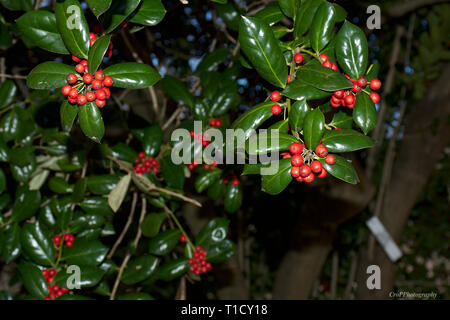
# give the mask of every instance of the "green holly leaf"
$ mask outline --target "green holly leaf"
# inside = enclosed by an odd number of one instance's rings
[[[41,227],[39,221],[33,223],[27,223],[23,226],[21,234],[21,243],[23,250],[27,256],[29,256],[32,260],[40,265],[46,266],[50,266],[54,263],[55,259],[55,248],[53,243],[50,237],[44,231]]]
[[[170,154],[167,154],[161,161],[161,172],[164,179],[170,187],[178,189],[182,189],[183,187],[185,178],[184,173],[184,165],[177,165],[172,162]]]
[[[8,79],[0,85],[0,109],[2,109],[12,104],[16,98],[17,88],[13,80]]]
[[[91,74],[95,74],[101,64],[110,44],[111,36],[112,35],[106,35],[97,39],[91,48],[90,48],[88,56],[88,69]]]
[[[48,288],[47,283],[45,279],[42,274],[42,271],[35,265],[22,259],[18,266],[18,270],[22,281],[25,287],[30,294],[34,297],[38,299],[42,299],[48,295]]]
[[[240,100],[240,96],[232,86],[228,86],[216,92],[216,93],[212,98],[210,104],[210,108],[209,112],[211,116],[215,116],[216,117],[220,116],[224,114],[229,110],[233,108],[238,105]]]
[[[146,216],[141,225],[141,229],[144,236],[150,237],[154,237],[158,234],[162,224],[165,220],[167,216],[168,215],[164,212],[160,212],[162,213],[150,213],[150,214]]]
[[[336,22],[340,22],[344,21],[347,15],[347,11],[341,6],[335,3],[331,4],[334,6],[335,12],[335,20]]]
[[[104,246],[101,242],[97,240],[81,239],[76,239],[72,247],[64,249],[63,257],[68,264],[85,265],[93,266],[98,265],[104,260],[108,251],[108,247]]]
[[[87,59],[90,45],[89,32],[89,28],[83,13],[83,10],[78,0],[65,0],[55,2],[55,12],[57,27],[67,49],[74,55],[80,58]]]
[[[351,129],[352,127],[353,120],[351,116],[348,116],[345,112],[341,111],[335,113],[331,122],[330,125],[332,125],[337,128],[344,129]]]
[[[281,133],[283,133],[287,134],[289,130],[289,122],[288,124],[289,119],[285,119],[277,122],[270,126],[268,129],[269,133],[272,130],[277,130]]]
[[[236,120],[232,125],[232,129],[243,129],[245,133],[245,141],[249,138],[252,133],[252,130],[256,130],[259,126],[272,116],[271,107],[273,104],[273,102],[269,101],[260,104],[247,111]]]
[[[87,102],[86,105],[79,107],[79,120],[81,128],[83,132],[87,137],[96,142],[100,143],[105,131],[103,119],[100,110],[94,102]]]
[[[143,281],[150,277],[153,274],[157,267],[158,262],[158,258],[150,255],[143,255],[136,258],[130,262],[124,271],[120,281],[128,285],[132,285]]]
[[[29,11],[33,9],[33,0],[0,0],[0,3],[6,8],[10,10],[17,11]]]
[[[307,100],[312,100],[325,98],[331,95],[332,93],[321,90],[307,83],[302,80],[298,79],[293,81],[289,83],[285,89],[283,90],[282,95],[292,99],[299,100],[303,98]]]
[[[103,197],[88,197],[90,198],[85,198],[79,205],[86,213],[100,215],[105,216],[109,216],[113,215],[113,212],[109,206],[107,198]]]
[[[217,5],[216,7],[216,11],[219,17],[224,21],[228,28],[234,31],[238,31],[239,27],[241,11],[233,2],[228,2],[228,3],[221,5]]]
[[[366,134],[372,130],[376,126],[377,120],[377,112],[374,104],[368,95],[364,93],[357,94],[355,106],[353,112],[353,119],[356,124],[363,130],[364,134]]]
[[[316,88],[326,91],[334,91],[353,87],[351,81],[347,79],[344,75],[338,72],[331,69],[326,68],[320,65],[310,65],[301,67],[297,73],[297,78],[302,79],[302,81]]]
[[[109,194],[116,186],[123,175],[121,174],[111,175],[106,174],[102,175],[92,175],[88,176],[87,181],[87,189],[94,194],[105,195]]]
[[[230,54],[230,50],[227,48],[219,48],[212,52],[205,55],[205,56],[201,61],[198,66],[196,70],[196,73],[208,72],[212,71],[216,71],[218,67]]]
[[[284,57],[279,45],[273,34],[273,32],[267,24],[257,18],[242,17],[241,20],[239,30],[239,40],[242,50],[258,72],[263,78],[275,86],[283,88],[286,86],[287,74],[287,65],[281,62],[284,61]]]
[[[192,107],[194,104],[194,98],[187,88],[184,83],[172,76],[167,75],[162,79],[161,84],[163,89],[172,99],[180,104],[183,104]]]
[[[325,120],[323,114],[318,107],[308,113],[305,118],[304,123],[303,136],[304,134],[305,143],[308,149],[314,151],[316,147],[319,143],[322,138],[324,131]]]
[[[1,251],[1,255],[7,264],[11,262],[20,256],[22,248],[21,247],[20,234],[21,236],[21,230],[20,226],[16,223],[8,225],[4,229],[4,233],[2,237],[3,241],[2,246],[0,246]]]
[[[138,153],[134,149],[122,142],[119,142],[110,149],[111,153],[110,155],[117,158],[117,159],[132,163],[138,157]]]
[[[94,14],[97,18],[104,13],[110,8],[112,1],[113,0],[87,0],[87,3],[89,7]]]
[[[30,218],[36,213],[39,208],[41,200],[41,196],[39,191],[35,190],[29,190],[27,186],[22,186],[17,189],[16,194],[16,198],[14,204],[12,215],[11,217],[13,221],[20,222]]]
[[[113,86],[120,88],[141,89],[146,87],[153,86],[161,77],[156,70],[145,64],[130,62],[113,65],[103,70],[106,75],[112,77],[114,81]]]
[[[224,204],[225,211],[229,213],[233,213],[237,211],[241,206],[243,197],[242,187],[240,185],[236,186],[235,187],[232,183],[228,183],[225,193]]]
[[[149,253],[157,255],[165,255],[171,252],[176,246],[179,242],[179,238],[182,233],[177,229],[172,229],[160,233],[150,240],[149,245]]]
[[[299,8],[301,1],[302,0],[278,0],[278,4],[284,14],[291,18],[292,18],[295,20],[296,13],[298,8]]]
[[[368,55],[368,46],[366,37],[364,33],[361,29],[347,21],[346,20],[337,35],[336,42],[336,55],[339,65],[344,71],[347,74],[353,79],[358,79],[360,76],[364,75],[367,67]]]
[[[325,2],[320,5],[315,14],[311,26],[309,36],[310,41],[311,45],[315,52],[319,53],[330,41],[333,35],[333,30],[335,23],[335,18],[336,12],[332,3]]]
[[[295,21],[294,30],[294,34],[297,38],[301,38],[304,33],[309,29],[312,23],[319,6],[325,1],[321,0],[308,0],[302,1],[301,7],[298,7]]]
[[[379,64],[377,60],[376,62],[370,65],[366,73],[366,78],[368,82],[369,84],[370,82],[370,81],[376,78],[377,78],[379,70]]]
[[[159,125],[154,125],[141,129],[132,129],[131,131],[136,138],[141,142],[143,147],[143,151],[148,155],[152,156],[156,156],[159,151],[163,141],[163,131]]]
[[[180,277],[188,271],[190,267],[190,265],[187,258],[178,258],[162,265],[157,269],[157,278],[164,281],[170,281]]]
[[[207,223],[200,231],[196,239],[196,244],[202,247],[207,247],[216,243],[220,242],[224,240],[227,234],[229,225],[229,220],[222,218],[215,218]]]
[[[266,24],[270,26],[280,21],[284,18],[284,16],[277,2],[271,2],[265,6],[265,8],[257,12],[254,17],[257,18],[261,20]]]
[[[319,159],[319,160],[328,173],[337,178],[351,184],[357,184],[359,181],[357,174],[351,163],[347,160],[335,154],[336,163],[332,165],[329,165],[326,163],[324,158]]]
[[[291,107],[289,114],[289,124],[291,128],[291,130],[296,131],[302,130],[303,126],[304,120],[306,116],[310,110],[310,108],[306,101],[306,99],[302,98],[294,103]]]
[[[295,142],[299,142],[294,136],[284,133],[273,132],[272,129],[266,133],[262,133],[258,135],[254,142],[250,139],[250,143],[246,144],[246,149],[249,154],[254,155],[267,154],[271,152],[289,150],[291,144]]]
[[[67,100],[65,100],[61,106],[60,111],[61,124],[64,131],[69,132],[72,128],[73,124],[75,120],[78,115],[79,109],[78,105],[72,104]]]
[[[195,181],[195,188],[198,193],[202,192],[210,187],[218,181],[221,175],[221,170],[215,169],[211,170],[209,170],[204,172],[199,175]]]
[[[292,180],[292,175],[291,177],[290,170],[292,166],[290,159],[284,159],[272,162],[272,166],[277,165],[279,169],[274,174],[270,175],[262,175],[262,190],[268,194],[275,195],[281,193],[289,184]]]
[[[130,19],[131,22],[147,26],[152,26],[156,25],[161,22],[167,12],[162,3],[161,0],[142,0],[140,5],[137,10],[135,15]]]
[[[356,131],[347,129],[347,130],[332,131],[325,135],[322,142],[328,149],[329,152],[349,152],[372,147],[373,145],[373,141],[371,138],[364,135]]]
[[[72,201],[73,203],[77,203],[81,202],[84,198],[87,186],[87,182],[86,178],[81,178],[75,183],[74,188],[72,195]]]
[[[67,75],[75,72],[74,68],[71,66],[56,62],[44,62],[33,69],[28,76],[27,81],[28,87],[41,90],[45,89],[49,89],[60,88],[66,84],[67,84],[66,79]]]
[[[206,260],[213,263],[219,263],[227,260],[233,256],[235,254],[236,250],[236,245],[231,241],[227,239],[225,240],[220,242],[214,245],[210,246],[207,252],[207,256],[205,257],[205,261]]]
[[[104,16],[103,25],[106,33],[110,33],[116,29],[138,6],[140,4],[140,0],[112,0],[112,3],[109,9]]]
[[[39,10],[37,11],[31,11],[26,13],[16,20],[18,27],[24,34],[27,37],[35,44],[42,49],[52,52],[62,54],[70,54],[66,47],[60,34],[57,25],[55,15],[49,11]]]
[[[48,182],[48,186],[51,191],[57,194],[63,194],[72,193],[73,191],[73,187],[66,182],[63,178],[59,177],[52,177]]]

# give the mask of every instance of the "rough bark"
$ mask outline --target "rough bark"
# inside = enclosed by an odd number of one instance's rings
[[[434,169],[436,164],[440,158],[444,149],[450,142],[450,123],[449,119],[450,111],[450,86],[446,85],[450,80],[450,63],[443,68],[442,76],[431,85],[426,95],[417,103],[412,106],[405,119],[405,130],[403,138],[400,143],[393,169],[390,182],[386,191],[386,197],[380,219],[396,242],[400,240],[403,229],[416,200]],[[390,262],[382,248],[377,244],[374,251],[373,259],[371,261],[366,253],[361,254],[363,259],[359,267],[358,285],[358,299],[381,299],[388,298],[394,284],[395,265]],[[367,266],[373,264],[380,266],[381,272],[381,290],[368,290],[365,283],[367,277],[366,270]]]

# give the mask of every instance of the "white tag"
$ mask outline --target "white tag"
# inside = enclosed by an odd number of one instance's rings
[[[365,222],[366,224],[377,240],[383,248],[386,253],[391,261],[394,262],[398,260],[402,255],[402,253],[400,249],[394,241],[381,222],[376,216],[374,216]]]

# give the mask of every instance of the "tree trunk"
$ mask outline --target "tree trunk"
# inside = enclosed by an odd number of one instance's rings
[[[436,80],[422,99],[411,108],[405,119],[405,132],[397,153],[390,182],[387,187],[384,204],[380,219],[395,241],[399,242],[404,226],[415,203],[417,198],[422,190],[440,158],[444,149],[450,142],[450,123],[449,119],[450,111],[450,63],[443,68],[442,76]],[[383,299],[388,298],[394,284],[395,265],[390,261],[381,247],[376,244],[372,261],[366,253],[362,253],[362,262],[359,267],[358,285],[358,299]],[[368,290],[365,284],[367,278],[366,267],[373,264],[380,266],[381,272],[381,290]]]

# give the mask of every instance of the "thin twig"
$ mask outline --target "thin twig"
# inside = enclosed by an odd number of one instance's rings
[[[19,75],[14,75],[1,73],[0,76],[0,78],[4,78],[17,79],[27,79],[27,76]]]
[[[354,282],[357,269],[357,262],[358,257],[356,253],[352,251],[350,254],[351,258],[351,261],[349,273],[347,284],[345,289],[344,298],[346,300],[350,299],[353,285]]]
[[[183,107],[179,107],[171,116],[164,124],[162,127],[162,130],[165,131],[171,124],[183,111]]]
[[[124,228],[116,241],[107,257],[107,259],[111,259],[113,256],[118,247],[122,241],[129,228],[131,225],[134,215],[136,207],[138,195],[138,193],[134,191],[133,196],[132,203],[130,213],[127,221],[124,227]]]

